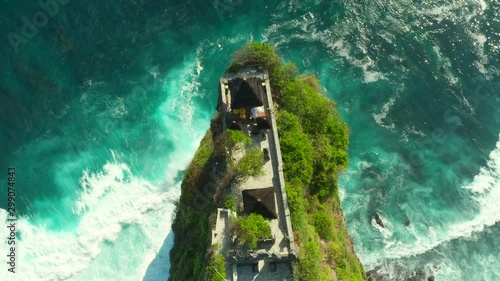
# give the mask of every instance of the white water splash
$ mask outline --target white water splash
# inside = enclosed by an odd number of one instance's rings
[[[80,193],[73,205],[73,211],[79,218],[74,230],[63,232],[50,230],[46,226],[35,224],[29,217],[21,217],[18,221],[18,230],[22,238],[19,242],[17,275],[11,276],[6,270],[0,271],[0,280],[15,280],[24,281],[41,280],[119,280],[142,280],[151,262],[155,258],[171,228],[172,218],[175,207],[173,203],[180,195],[180,185],[176,180],[179,171],[186,168],[201,138],[208,127],[209,119],[202,114],[196,114],[193,97],[203,94],[198,91],[200,84],[198,80],[202,71],[200,59],[196,57],[193,63],[187,63],[171,73],[170,85],[165,89],[168,93],[166,102],[159,111],[165,122],[165,129],[169,131],[173,140],[173,149],[163,179],[159,182],[150,182],[133,173],[129,165],[112,151],[113,159],[107,163],[98,171],[84,170],[80,179]],[[0,218],[6,219],[8,213],[0,208]],[[5,227],[0,230],[0,235],[7,236]],[[7,248],[4,242],[2,249]]]
[[[437,234],[435,230],[430,228],[428,237],[417,236],[417,241],[409,245],[398,241],[393,247],[385,249],[382,255],[385,259],[395,259],[405,257],[409,257],[424,253],[435,248],[441,244],[458,238],[469,237],[474,233],[483,231],[485,227],[489,227],[500,221],[500,192],[500,140],[496,143],[496,147],[490,154],[486,166],[482,168],[480,172],[471,183],[462,187],[472,192],[471,199],[477,201],[480,207],[479,213],[471,220],[458,223],[449,227],[446,232]]]
[[[376,114],[375,113],[372,115],[376,123],[381,126],[388,129],[394,129],[395,125],[391,123],[390,125],[385,124],[386,119],[389,112],[391,108],[394,104],[396,100],[399,96],[397,94],[393,96],[383,105],[380,113]]]

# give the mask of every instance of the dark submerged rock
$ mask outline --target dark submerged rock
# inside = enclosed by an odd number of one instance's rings
[[[409,270],[401,266],[396,266],[396,276],[391,278],[387,273],[380,272],[382,267],[378,266],[366,272],[367,281],[371,281],[374,279],[377,281],[435,281],[434,276],[427,277],[424,270],[421,268],[414,271]]]
[[[380,215],[377,213],[375,213],[374,216],[374,218],[377,224],[382,227],[385,228],[385,227],[382,220],[381,219]]]

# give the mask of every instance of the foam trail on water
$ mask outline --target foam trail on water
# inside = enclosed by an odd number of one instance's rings
[[[203,69],[200,58],[201,48],[197,48],[197,56],[193,62],[188,62],[180,69],[171,72],[167,80],[169,81],[165,87],[166,91],[176,92],[168,95],[166,102],[162,105],[160,110],[167,128],[176,148],[174,153],[171,156],[167,171],[167,178],[173,179],[177,176],[177,172],[186,168],[191,159],[185,155],[192,155],[196,149],[201,139],[209,125],[208,121],[210,117],[204,113],[200,114],[196,109],[192,98],[202,97],[205,93],[200,90],[201,83],[199,81]],[[178,160],[183,158],[183,162]],[[185,81],[180,83],[177,81]]]
[[[491,226],[500,221],[500,204],[498,204],[500,197],[500,140],[496,143],[496,148],[490,153],[489,158],[485,167],[481,168],[480,173],[476,175],[472,182],[461,188],[471,191],[471,200],[476,201],[480,207],[480,211],[473,220],[466,221],[450,226],[446,233],[430,235],[434,232],[429,230],[430,236],[424,237],[418,237],[416,242],[412,245],[408,245],[397,241],[394,247],[390,247],[385,249],[383,254],[385,258],[392,259],[414,256],[428,251],[435,248],[441,244],[458,238],[471,236],[474,233],[483,231],[485,227]]]
[[[69,278],[74,279],[78,273],[86,269],[89,265],[101,252],[102,241],[114,242],[118,237],[123,227],[127,225],[147,225],[149,214],[166,209],[174,210],[174,206],[170,202],[179,196],[175,188],[167,192],[160,192],[157,186],[139,177],[135,177],[125,163],[115,162],[109,162],[97,174],[86,171],[80,180],[82,191],[80,196],[74,205],[74,212],[80,215],[81,220],[74,232],[56,232],[49,230],[44,225],[34,225],[27,217],[21,217],[18,222],[18,232],[22,235],[18,243],[18,273],[15,280],[64,280]],[[7,215],[5,210],[1,210],[0,214],[4,219]],[[11,276],[3,276],[0,280],[10,280]],[[2,236],[7,235],[2,228]],[[169,222],[165,221],[167,227]],[[2,276],[6,273],[2,271]]]
[[[377,113],[372,114],[373,117],[376,123],[384,128],[393,129],[395,128],[395,125],[391,123],[392,124],[387,125],[383,123],[386,121],[388,113],[394,104],[399,95],[395,94],[383,105],[380,113],[376,114]]]
[[[269,27],[263,35],[263,42],[271,42],[276,46],[285,45],[294,40],[309,42],[319,42],[326,47],[337,56],[341,57],[350,63],[362,69],[364,76],[364,83],[370,83],[380,80],[387,80],[383,73],[376,70],[376,61],[367,56],[361,59],[356,58],[351,51],[353,46],[328,29],[324,30],[320,30],[314,25],[321,21],[318,16],[317,18],[313,13],[309,12],[297,18],[278,24],[274,24]],[[291,29],[295,32],[292,34],[282,35],[288,33],[283,31]],[[363,42],[358,42],[358,47],[364,49]]]
[[[163,179],[158,182],[151,182],[134,173],[126,161],[126,156],[111,150],[114,159],[109,161],[99,170],[84,170],[80,179],[80,192],[73,205],[73,212],[79,216],[79,221],[74,231],[62,232],[51,231],[43,225],[37,225],[28,217],[19,218],[17,230],[20,234],[17,265],[18,275],[6,275],[6,270],[0,272],[0,280],[18,280],[22,281],[43,280],[142,280],[152,261],[157,255],[167,235],[171,229],[172,217],[175,207],[173,203],[180,195],[180,184],[176,180],[178,173],[186,168],[200,140],[209,124],[205,115],[195,111],[193,98],[201,95],[199,79],[203,69],[199,58],[195,58],[193,62],[189,62],[170,72],[165,88],[167,99],[159,110],[169,137],[173,139],[173,147]],[[0,219],[7,217],[7,212],[0,208]],[[0,230],[0,234],[5,237],[8,229],[4,227]],[[168,267],[168,260],[163,264]]]
[[[487,166],[480,169],[480,172],[469,185],[463,187],[475,193],[479,197],[475,197],[482,206],[489,204],[489,200],[484,200],[488,198],[495,199],[500,199],[500,193],[500,141],[496,144],[496,149],[491,152],[489,156],[489,160],[487,162]],[[484,196],[490,194],[491,196],[486,197]]]

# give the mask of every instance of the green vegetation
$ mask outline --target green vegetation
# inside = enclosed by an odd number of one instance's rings
[[[178,280],[195,281],[202,280],[205,273],[205,258],[208,245],[209,231],[209,217],[208,215],[211,211],[212,201],[201,195],[199,201],[194,199],[202,192],[204,186],[203,181],[207,182],[209,170],[207,168],[212,157],[213,151],[213,146],[212,133],[209,131],[202,140],[199,148],[185,173],[181,187],[182,193],[177,205],[175,222],[172,227],[176,235],[174,247],[170,254],[170,259],[172,265],[169,280]],[[190,237],[189,233],[192,233],[193,229],[196,229],[197,240]]]
[[[225,261],[223,256],[219,253],[215,254],[213,254],[210,259],[210,261],[207,267],[206,268],[205,279],[203,280],[214,281],[225,281],[226,274],[225,267]]]
[[[227,142],[226,146],[228,150],[232,150],[238,146],[236,145],[241,145],[246,146],[250,145],[252,141],[250,137],[244,134],[243,131],[237,130],[227,130],[226,129],[225,134],[227,134]]]
[[[324,211],[319,211],[311,215],[312,222],[317,233],[321,239],[329,241],[333,239],[334,238],[333,227],[333,219]]]
[[[242,216],[235,218],[231,218],[230,224],[231,234],[236,236],[236,242],[238,245],[248,247],[249,249],[253,249],[257,247],[258,241],[262,239],[268,239],[272,238],[271,231],[269,224],[261,215],[253,213],[247,216]]]
[[[172,228],[175,233],[174,246],[170,253],[171,268],[169,280],[195,281],[204,280],[222,280],[215,276],[211,279],[203,279],[210,271],[210,266],[220,264],[220,257],[213,258],[211,251],[207,251],[210,237],[210,216],[213,212],[215,204],[213,199],[218,187],[226,185],[225,178],[216,182],[211,176],[212,166],[216,162],[220,163],[220,167],[227,167],[225,149],[218,149],[224,146],[224,140],[219,116],[217,114],[212,121],[211,127],[200,143],[198,150],[185,173],[181,187],[182,193],[176,205],[175,218]]]
[[[300,249],[299,258],[294,265],[294,273],[297,280],[333,280],[332,268],[339,280],[359,281],[366,279],[364,271],[354,251],[344,220],[337,188],[338,176],[348,165],[347,153],[349,130],[336,108],[336,104],[322,95],[320,81],[313,75],[298,75],[298,68],[291,62],[283,64],[272,46],[260,43],[251,42],[235,53],[234,60],[227,72],[236,71],[248,65],[253,65],[268,71],[277,111],[277,118],[287,193],[295,239]],[[228,130],[222,133],[220,118],[216,116],[212,123],[211,129],[203,139],[195,156],[185,173],[182,185],[182,192],[177,208],[173,229],[176,235],[174,247],[171,252],[171,270],[169,280],[195,281],[202,280],[224,280],[217,272],[225,277],[224,258],[214,250],[207,251],[216,207],[234,208],[234,198],[216,195],[233,179],[262,174],[264,161],[263,152],[258,148],[247,149],[251,140],[241,132]],[[269,224],[260,216],[231,218],[231,228],[241,246],[255,248],[259,239],[271,237]],[[246,154],[238,163],[232,163],[226,152],[240,145],[244,147]],[[216,183],[206,184],[213,181],[210,176],[212,165],[217,162],[224,177]]]
[[[286,184],[286,190],[291,212],[292,225],[296,239],[301,249],[295,272],[299,280],[332,280],[331,267],[335,270],[338,280],[365,280],[365,273],[354,251],[351,240],[347,232],[338,194],[338,175],[348,166],[348,157],[347,153],[349,132],[348,127],[337,111],[335,103],[321,94],[320,81],[313,75],[298,75],[297,67],[292,63],[282,64],[273,47],[262,43],[253,42],[248,44],[236,53],[228,72],[240,69],[246,65],[256,65],[260,68],[268,70],[278,113],[278,124]]]
[[[282,157],[284,165],[284,170],[290,178],[295,178],[306,184],[311,181],[313,173],[313,168],[314,148],[310,142],[307,134],[303,132],[302,126],[298,117],[284,110],[279,111],[279,124],[278,128],[280,133],[280,145],[283,153]]]
[[[324,280],[318,278],[320,273],[320,265],[319,261],[321,257],[321,253],[317,245],[312,241],[307,241],[303,246],[300,253],[301,257],[298,264],[298,271],[297,273],[299,280]]]
[[[200,143],[200,145],[194,157],[184,175],[183,182],[187,180],[189,185],[193,187],[194,182],[198,179],[203,172],[203,170],[206,166],[213,152],[212,133],[209,131],[204,137]]]
[[[235,211],[236,211],[236,204],[233,198],[232,194],[228,194],[230,195],[227,195],[226,199],[223,204],[222,207],[222,208],[229,209]]]
[[[232,64],[228,69],[226,73],[234,72],[239,70],[244,67],[250,65],[254,65],[258,66],[262,70],[270,70],[278,68],[281,66],[281,59],[274,52],[274,48],[270,45],[259,43],[249,43],[243,47],[239,50],[235,52],[234,57]]]
[[[250,176],[259,176],[264,174],[263,166],[264,164],[264,158],[263,151],[258,147],[252,147],[242,158],[238,163],[236,167],[237,174],[237,178],[240,180]]]

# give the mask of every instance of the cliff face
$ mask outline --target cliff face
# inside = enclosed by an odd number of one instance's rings
[[[313,76],[298,76],[296,67],[289,63],[283,65],[271,46],[258,43],[250,43],[237,52],[232,65],[228,71],[237,71],[247,65],[255,65],[268,70],[276,109],[277,125],[282,155],[286,194],[289,207],[295,245],[299,248],[298,258],[293,264],[293,275],[295,280],[366,280],[365,273],[354,251],[346,226],[340,203],[337,186],[338,176],[347,165],[348,127],[337,112],[335,104],[322,95],[319,81]],[[238,175],[238,169],[227,154],[228,148],[234,142],[222,128],[221,115],[216,115],[209,130],[201,142],[193,160],[185,173],[182,185],[182,194],[179,201],[173,228],[175,235],[175,243],[171,253],[171,270],[169,280],[224,280],[225,274],[224,259],[211,244],[211,232],[214,228],[217,208],[231,208],[231,199],[224,191]]]
[[[218,118],[214,118],[211,129],[206,134],[200,144],[199,148],[185,173],[181,187],[182,191],[176,210],[176,216],[172,228],[175,234],[174,246],[170,253],[171,270],[169,280],[203,280],[210,255],[209,243],[212,224],[210,220],[215,215],[214,198],[223,181],[222,177],[225,160],[222,154],[218,155],[217,145],[221,145],[218,140],[221,134]]]

